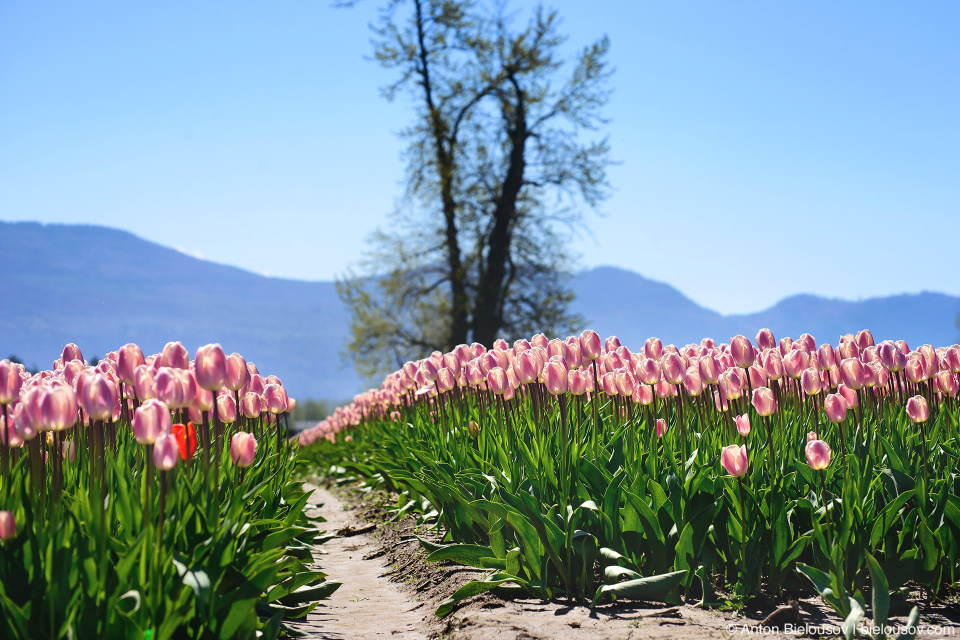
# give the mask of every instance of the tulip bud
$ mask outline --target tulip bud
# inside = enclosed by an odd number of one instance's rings
[[[747,451],[745,445],[730,445],[723,448],[721,454],[721,463],[725,470],[731,475],[735,477],[740,477],[744,475],[748,472],[749,466]]]
[[[475,438],[479,435],[480,431],[480,427],[476,421],[471,420],[468,424],[468,432],[471,437]]]
[[[735,419],[737,430],[741,436],[746,437],[748,436],[751,430],[751,424],[749,416],[750,415],[745,414],[738,416],[737,415]]]
[[[155,443],[160,433],[169,433],[172,429],[172,422],[169,408],[161,401],[154,399],[147,401],[136,409],[132,422],[132,428],[135,438],[138,443],[147,445]]]
[[[930,412],[927,400],[922,396],[918,395],[910,398],[907,402],[906,409],[906,413],[911,420],[916,423],[926,422],[929,418]]]
[[[0,511],[0,540],[4,541],[12,539],[16,536],[16,526],[14,516],[11,511]]]
[[[824,400],[824,410],[829,420],[834,423],[838,423],[843,422],[846,418],[848,406],[843,396],[839,394],[828,394]]]
[[[667,425],[664,419],[658,418],[656,421],[656,433],[657,437],[663,437],[663,436],[667,430]]]
[[[513,363],[513,367],[519,380],[523,384],[529,384],[535,382],[539,376],[539,360],[533,352],[526,350],[515,356]]]
[[[238,432],[232,437],[230,447],[230,453],[232,461],[239,467],[244,468],[251,466],[255,458],[257,442],[255,438],[252,434],[244,432]]]
[[[198,386],[209,391],[216,391],[222,387],[226,379],[226,357],[222,348],[219,344],[208,344],[197,349],[194,362],[194,368]]]
[[[859,406],[859,399],[856,391],[846,386],[844,383],[838,384],[837,393],[843,397],[848,408],[853,408]]]
[[[707,355],[700,358],[698,365],[701,380],[706,384],[712,385],[717,384],[720,374],[720,365],[713,356]]]
[[[777,343],[771,330],[767,328],[763,328],[757,333],[756,340],[758,346],[761,351],[768,349],[776,348]]]
[[[760,387],[753,390],[752,404],[760,417],[767,417],[775,413],[777,406],[773,390],[766,387]]]
[[[167,471],[173,469],[176,465],[178,461],[179,455],[177,439],[172,433],[160,432],[154,443],[153,454],[153,459],[155,467],[161,471]]]
[[[588,360],[593,361],[597,360],[600,356],[602,352],[602,344],[599,336],[595,331],[587,329],[582,332],[579,337],[580,345],[582,356]]]
[[[808,442],[805,448],[806,457],[808,465],[814,470],[821,470],[825,469],[829,466],[831,459],[831,449],[823,440],[816,439]]]
[[[949,370],[943,370],[938,373],[936,378],[938,390],[945,395],[952,397],[956,396],[960,387],[960,381],[955,373]]]

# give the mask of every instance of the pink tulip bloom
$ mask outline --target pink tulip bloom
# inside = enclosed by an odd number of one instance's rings
[[[824,400],[824,410],[829,420],[834,423],[838,423],[843,422],[846,418],[848,407],[846,402],[843,396],[839,394],[828,394]]]
[[[40,419],[44,431],[60,431],[73,426],[78,421],[78,404],[74,390],[65,384],[60,384],[47,386],[40,398]]]
[[[908,399],[906,407],[906,412],[908,416],[913,422],[918,423],[925,422],[929,419],[930,413],[929,407],[926,399],[922,396],[917,395]]]
[[[818,434],[814,431],[812,431],[807,433],[807,441],[809,442],[811,441],[818,440]]]
[[[591,361],[597,360],[600,356],[602,352],[602,345],[600,337],[595,331],[587,329],[582,332],[579,337],[581,351],[584,358]]]
[[[817,395],[821,392],[823,387],[820,373],[815,369],[811,367],[804,370],[801,376],[801,386],[805,394],[809,396],[813,396]]]
[[[549,340],[543,333],[534,335],[531,339],[531,345],[534,347],[539,347],[546,348],[549,342]],[[506,349],[509,347],[504,340],[498,340],[493,343],[493,349]]]
[[[96,373],[85,381],[82,385],[79,397],[80,404],[88,418],[95,421],[107,420],[112,417],[114,408],[119,398],[117,387],[112,383],[101,373]]]
[[[567,393],[567,372],[562,364],[551,360],[544,369],[544,381],[548,391],[553,395],[560,395]]]
[[[578,368],[582,366],[583,362],[582,353],[578,342],[575,344],[569,344],[567,348],[567,353],[565,359],[566,365],[568,369]]]
[[[12,539],[16,536],[16,526],[14,516],[11,511],[0,511],[0,540],[4,541]]]
[[[226,379],[226,356],[220,344],[208,344],[197,349],[194,362],[194,370],[198,386],[209,391],[216,391],[222,387]]]
[[[663,378],[669,383],[675,385],[681,383],[685,372],[685,368],[683,360],[680,356],[671,352],[663,355],[661,363]]]
[[[793,349],[783,357],[783,362],[784,370],[787,376],[793,379],[799,379],[803,371],[809,367],[809,355],[802,349]]]
[[[758,331],[756,338],[756,342],[760,350],[773,349],[777,347],[777,343],[771,330],[767,328],[765,328]]]
[[[837,366],[837,360],[835,352],[832,345],[828,343],[824,343],[818,350],[817,355],[818,368],[822,370],[832,368]]]
[[[17,432],[15,424],[14,414],[12,412],[9,417],[5,417],[4,412],[0,410],[0,446],[6,446],[12,448],[18,448],[23,444],[23,440]]]
[[[885,341],[878,347],[878,351],[881,362],[886,369],[892,373],[900,372],[905,368],[907,360],[905,355],[892,341]]]
[[[856,390],[863,388],[864,384],[864,369],[863,365],[859,360],[852,358],[845,358],[840,365],[840,378],[842,383],[851,389]]]
[[[76,457],[76,441],[73,439],[61,442],[61,453],[62,457],[65,461],[74,462]]]
[[[172,469],[177,465],[180,455],[176,437],[170,433],[161,431],[154,442],[153,455],[154,466],[161,471],[168,471]]]
[[[468,384],[472,386],[478,386],[484,382],[484,375],[480,367],[478,360],[475,359],[468,362],[465,367],[464,372]]]
[[[39,386],[33,386],[24,390],[18,403],[14,410],[14,425],[18,435],[23,441],[29,441],[36,437],[38,431],[43,429],[40,406],[40,401],[42,397],[42,392]]]
[[[663,354],[663,342],[658,338],[652,337],[647,339],[644,346],[644,355],[648,358],[655,360],[659,360]]]
[[[767,417],[773,415],[777,409],[777,405],[774,393],[772,389],[765,387],[760,387],[753,390],[752,404],[760,417]]]
[[[655,391],[658,397],[663,399],[677,395],[677,387],[664,380],[660,380],[655,386]]]
[[[601,390],[606,394],[611,396],[615,396],[619,394],[619,391],[617,387],[614,373],[611,372],[603,374],[600,379]]]
[[[164,403],[156,399],[152,399],[145,402],[136,409],[132,422],[132,428],[134,436],[137,442],[145,445],[154,444],[160,433],[170,433],[172,429],[172,421],[169,408]]]
[[[758,387],[766,387],[768,384],[767,376],[763,368],[755,364],[750,367],[747,371],[749,378],[751,387],[755,388]]]
[[[568,389],[571,394],[575,396],[583,395],[587,389],[587,375],[582,370],[570,370],[568,373]]]
[[[253,392],[248,392],[242,396],[241,401],[240,412],[245,418],[252,419],[259,417],[262,411],[262,401],[261,396]]]
[[[872,334],[868,329],[863,329],[857,333],[856,337],[856,341],[861,350],[874,345],[874,339]]]
[[[62,364],[74,360],[84,361],[81,351],[77,345],[73,343],[69,343],[64,347],[61,358]]]
[[[740,435],[744,437],[748,436],[751,430],[751,424],[749,416],[746,414],[735,417],[736,426],[737,430]]]
[[[715,357],[711,355],[705,355],[700,358],[698,365],[699,372],[701,379],[705,384],[714,385],[718,382],[721,371],[720,366]]]
[[[721,454],[721,463],[725,470],[733,477],[740,477],[746,474],[749,468],[749,462],[747,452],[745,445],[730,445],[723,448]]]
[[[753,364],[755,357],[753,346],[747,337],[740,335],[731,338],[730,347],[736,366],[745,369],[749,368]]]
[[[134,391],[138,400],[143,401],[156,397],[156,388],[155,375],[153,369],[146,365],[140,365],[135,372]]]
[[[130,342],[119,349],[117,371],[120,380],[126,384],[133,386],[136,380],[136,371],[138,367],[145,364],[144,354],[139,346]]]
[[[162,366],[178,369],[187,369],[189,366],[189,355],[183,344],[179,342],[169,342],[164,347],[162,353]]]
[[[762,358],[764,371],[769,380],[778,380],[782,378],[784,374],[784,367],[781,354],[776,350],[771,349],[764,352]]]
[[[905,374],[909,382],[916,384],[925,380],[927,368],[922,355],[916,352],[916,356],[908,357],[905,368]]]
[[[806,459],[809,466],[814,470],[821,471],[827,468],[830,464],[832,451],[829,446],[822,440],[817,439],[808,442],[805,448]]]
[[[521,352],[514,357],[513,367],[519,380],[523,384],[529,384],[534,382],[538,379],[540,372],[540,362],[536,355],[528,350]]]
[[[615,373],[615,380],[617,389],[620,395],[626,397],[630,397],[633,395],[634,389],[637,383],[636,379],[630,371],[626,369],[622,369]]]
[[[209,390],[201,388],[197,388],[194,397],[193,401],[190,406],[198,411],[212,411],[215,402],[213,392]]]
[[[667,425],[664,419],[658,418],[656,421],[656,433],[657,437],[663,437],[667,430]]]
[[[156,398],[162,402],[172,410],[180,409],[191,403],[195,394],[191,394],[188,400],[184,385],[184,380],[177,372],[180,370],[170,367],[161,367],[154,378],[154,382],[156,389]]]
[[[952,397],[956,396],[960,387],[960,381],[958,378],[957,374],[949,370],[943,370],[938,373],[936,378],[938,390],[945,395]]]
[[[273,384],[268,384],[264,389],[263,397],[264,409],[271,414],[276,415],[283,414],[288,410],[287,403],[287,395],[284,389],[281,385]]]
[[[505,393],[508,388],[512,389],[505,370],[499,366],[495,366],[488,370],[486,379],[489,390],[494,394],[501,395]]]
[[[837,393],[842,396],[848,408],[853,408],[859,406],[859,399],[856,391],[846,386],[844,383],[838,384]]]
[[[649,406],[653,401],[654,395],[653,388],[648,385],[638,384],[631,399],[636,404],[640,404],[644,406]]]
[[[806,345],[806,350],[808,353],[817,351],[817,346],[816,341],[813,336],[807,333],[803,333],[796,341]]]
[[[733,369],[728,369],[721,374],[719,380],[719,385],[725,399],[730,400],[738,399],[742,393],[742,383],[739,377]]]
[[[15,404],[19,397],[23,382],[19,369],[15,364],[8,360],[0,360],[0,406]]]
[[[640,361],[635,368],[635,375],[643,384],[652,385],[656,384],[661,378],[659,362],[649,357]]]
[[[456,385],[456,379],[450,369],[445,367],[438,370],[436,383],[437,385],[438,392],[443,393],[452,390]]]
[[[683,381],[684,388],[690,396],[697,397],[703,392],[704,386],[698,369],[694,367],[687,368]]]

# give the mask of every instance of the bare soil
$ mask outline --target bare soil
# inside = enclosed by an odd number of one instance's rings
[[[319,568],[345,585],[301,623],[293,625],[313,638],[350,639],[383,638],[445,640],[534,640],[556,638],[576,640],[663,638],[749,638],[839,637],[842,620],[817,598],[799,598],[796,609],[783,610],[788,602],[753,603],[739,612],[699,608],[691,604],[619,602],[601,605],[597,609],[492,592],[469,599],[442,621],[433,614],[437,607],[460,586],[486,573],[442,563],[428,563],[416,535],[439,543],[440,536],[408,515],[397,522],[389,522],[391,497],[386,493],[362,492],[354,488],[318,488],[310,500],[328,521],[326,529],[341,536],[324,544],[324,553],[316,558]],[[920,638],[957,637],[960,609],[957,604],[921,604]],[[893,626],[905,624],[906,608],[890,621]]]

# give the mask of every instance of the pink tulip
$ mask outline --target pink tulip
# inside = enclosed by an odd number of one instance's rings
[[[908,399],[906,407],[906,413],[911,420],[916,423],[926,422],[929,418],[930,412],[927,400],[922,396],[917,395]]]
[[[832,344],[826,343],[821,345],[817,353],[818,368],[822,370],[832,368],[837,366],[837,359]]]
[[[723,448],[721,454],[721,464],[728,473],[734,477],[740,477],[744,475],[748,472],[749,466],[747,451],[745,445],[730,445]]]
[[[208,344],[197,349],[194,362],[194,369],[198,386],[203,389],[215,391],[222,387],[226,379],[226,356],[220,344]]]
[[[842,383],[853,390],[858,390],[864,387],[864,369],[863,365],[859,360],[852,358],[845,358],[840,365],[840,378]]]
[[[770,349],[764,352],[762,358],[764,371],[769,379],[775,381],[781,379],[784,373],[784,369],[782,357],[777,350]]]
[[[287,410],[287,395],[284,389],[281,385],[273,384],[268,384],[264,389],[263,397],[264,409],[268,412],[274,415],[284,414]]]
[[[892,373],[900,372],[905,368],[907,360],[905,355],[893,342],[885,341],[878,347],[878,351],[881,362],[886,369]]]
[[[18,435],[23,441],[29,441],[37,436],[37,432],[43,428],[40,406],[40,401],[42,397],[42,389],[38,386],[32,386],[24,391],[21,396],[20,401],[16,406],[14,412],[14,425]]]
[[[807,441],[809,442],[811,441],[818,440],[818,434],[814,431],[812,431],[807,433]]]
[[[155,376],[154,381],[156,389],[156,398],[162,402],[173,411],[188,406],[192,401],[195,394],[188,394],[184,384],[185,380],[177,371],[183,371],[169,367],[161,367]]]
[[[202,412],[208,412],[212,410],[215,402],[213,392],[207,389],[197,388],[194,397],[193,401],[190,406],[192,408]]]
[[[837,393],[842,396],[848,408],[853,408],[859,406],[859,399],[856,391],[846,386],[844,383],[838,384]]]
[[[731,338],[730,349],[736,366],[745,369],[749,368],[753,364],[755,356],[753,346],[747,337],[740,335]]]
[[[0,406],[15,404],[19,397],[23,382],[18,367],[10,361],[5,359],[0,361]]]
[[[551,360],[544,368],[544,381],[548,392],[555,396],[567,393],[567,372],[562,364]]]
[[[815,369],[811,367],[804,370],[801,376],[801,386],[805,394],[809,396],[813,396],[817,395],[821,392],[823,387],[820,373]]]
[[[784,371],[788,377],[795,379],[799,379],[803,371],[809,367],[809,355],[802,349],[791,349],[783,358]]]
[[[17,432],[15,424],[15,419],[13,413],[9,414],[9,418],[4,416],[4,412],[0,410],[0,446],[4,446],[12,448],[18,448],[23,444],[23,440]]]
[[[661,363],[662,374],[664,379],[669,383],[675,385],[681,383],[685,372],[685,368],[683,360],[680,356],[672,352],[668,352],[663,355]]]
[[[758,346],[761,351],[768,349],[776,349],[777,343],[771,330],[767,328],[764,328],[757,332],[756,341]]]
[[[156,389],[155,374],[152,368],[146,365],[142,365],[136,368],[135,375],[134,386],[135,394],[138,400],[143,401],[156,397]]]
[[[662,379],[655,384],[655,391],[658,397],[662,399],[675,396],[677,395],[677,389],[675,385],[673,385]]]
[[[16,526],[14,516],[11,511],[0,511],[0,540],[4,541],[12,539],[16,536]]]
[[[169,342],[164,347],[162,353],[162,366],[178,369],[187,369],[189,366],[189,354],[181,342]]]
[[[760,417],[767,417],[773,415],[777,409],[777,405],[774,393],[772,389],[765,387],[760,387],[753,390],[752,404]]]
[[[653,388],[648,385],[638,384],[631,399],[636,404],[640,404],[644,406],[649,406],[653,401],[654,395]]]
[[[664,419],[658,418],[656,421],[656,433],[657,437],[663,437],[667,430],[667,425]]]
[[[486,379],[489,390],[495,394],[500,395],[505,393],[508,388],[512,388],[510,384],[505,370],[499,366],[495,366],[488,371]]]
[[[78,405],[74,390],[65,384],[50,385],[43,391],[40,400],[40,411],[41,423],[44,431],[60,431],[73,426],[77,421]]]
[[[533,352],[526,350],[516,355],[512,365],[518,378],[522,384],[529,384],[534,382],[538,379],[540,372],[540,362],[537,356]]]
[[[112,383],[101,373],[95,373],[82,384],[79,396],[80,405],[90,420],[109,420],[112,416],[114,407],[119,398],[116,386]]]
[[[808,442],[805,448],[806,457],[808,465],[814,470],[820,471],[827,468],[830,464],[832,451],[829,446],[822,440],[817,439]]]
[[[663,354],[663,343],[659,338],[651,337],[645,342],[644,349],[644,355],[648,358],[655,360],[659,360]]]
[[[631,397],[633,394],[635,386],[637,382],[633,374],[626,369],[621,369],[615,373],[615,381],[619,395],[626,397]]]
[[[84,361],[81,351],[77,345],[73,343],[69,343],[64,348],[62,354],[61,359],[64,364],[70,361],[75,360]]]
[[[960,373],[960,350],[956,346],[952,346],[945,350],[944,357],[946,368],[955,373]],[[0,373],[0,378],[2,378],[2,373]]]
[[[843,422],[846,418],[848,407],[844,397],[839,394],[828,394],[824,400],[824,410],[829,420],[834,423],[838,423]]]
[[[938,373],[936,378],[937,382],[937,387],[940,392],[948,396],[955,397],[960,389],[960,380],[957,375],[957,374],[949,370],[943,370]]]
[[[635,375],[643,384],[652,385],[657,383],[660,379],[660,364],[655,360],[649,357],[640,361],[635,368]]]
[[[602,352],[602,346],[600,336],[594,331],[588,329],[583,331],[579,336],[581,351],[584,358],[591,361],[597,360],[600,356]]]
[[[244,468],[251,466],[255,458],[257,442],[255,438],[252,434],[244,432],[238,432],[232,437],[230,447],[230,453],[232,461],[239,467]]]
[[[604,393],[611,396],[615,396],[619,394],[619,391],[616,384],[615,374],[611,372],[603,374],[600,379],[601,388]]]
[[[728,369],[721,374],[719,380],[719,385],[725,399],[730,400],[738,399],[742,393],[742,383],[739,377],[733,369]]]
[[[72,462],[75,461],[76,455],[76,442],[73,438],[68,441],[63,441],[61,444],[61,452],[62,458],[66,461]]]
[[[807,333],[803,333],[797,340],[797,342],[804,343],[806,346],[806,350],[808,353],[817,351],[816,341],[813,336]]]
[[[246,385],[250,376],[245,359],[240,355],[235,352],[226,357],[226,365],[224,386],[233,391],[238,391]]]
[[[936,352],[932,346],[928,344],[919,346],[918,350],[923,357],[925,364],[925,370],[924,379],[928,380],[933,378],[939,370],[939,359]]]
[[[132,428],[134,436],[137,442],[145,445],[154,444],[160,433],[170,433],[172,429],[172,421],[169,409],[164,403],[156,399],[152,399],[145,402],[136,409],[132,422]]]
[[[259,417],[262,411],[262,401],[261,396],[253,392],[248,392],[242,396],[241,401],[240,412],[245,418],[252,419]]]
[[[755,388],[758,387],[766,387],[768,384],[767,376],[763,368],[755,364],[750,367],[747,371],[749,378],[751,387]]]
[[[570,370],[568,373],[568,389],[571,394],[575,396],[580,396],[587,392],[587,375],[582,370]]]
[[[703,392],[704,386],[699,372],[697,368],[691,367],[686,370],[683,381],[684,388],[689,395],[693,397],[697,397]]]
[[[180,456],[176,437],[170,433],[161,431],[154,442],[153,455],[154,466],[161,471],[168,471],[174,468],[177,464]]]
[[[872,334],[869,330],[865,329],[858,332],[856,336],[856,341],[861,350],[874,345],[874,339]]]
[[[443,393],[452,390],[456,385],[456,380],[451,370],[444,367],[438,370],[436,384],[439,393]]]
[[[481,369],[478,361],[475,359],[468,362],[465,367],[464,372],[468,384],[472,386],[478,386],[484,382],[484,375]]]
[[[721,371],[719,364],[713,356],[707,355],[701,357],[698,363],[698,367],[701,379],[705,384],[712,385],[717,384]]]
[[[918,354],[913,357],[909,357],[906,363],[905,370],[905,374],[909,382],[916,384],[925,380],[927,368],[922,355]]]
[[[751,430],[751,424],[749,416],[750,415],[745,414],[738,416],[737,415],[735,419],[737,430],[741,436],[746,437],[748,436]]]
[[[124,383],[128,385],[134,386],[136,379],[136,371],[138,367],[145,364],[144,354],[139,346],[129,342],[118,350],[118,358],[117,371],[119,379]]]

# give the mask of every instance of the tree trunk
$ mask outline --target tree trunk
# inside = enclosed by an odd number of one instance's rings
[[[456,217],[457,208],[453,193],[453,177],[455,173],[455,163],[454,154],[456,141],[449,138],[446,123],[439,112],[434,102],[430,76],[428,50],[425,42],[424,21],[421,0],[415,0],[415,9],[420,65],[420,72],[425,100],[430,117],[430,126],[436,155],[437,169],[440,181],[442,206],[445,223],[446,246],[450,288],[450,332],[444,350],[451,350],[458,344],[466,342],[468,326],[467,317],[467,309],[468,305],[465,282],[465,272],[462,265]]]
[[[525,165],[525,143],[528,135],[523,94],[515,78],[511,75],[509,79],[515,89],[516,101],[513,126],[507,129],[511,147],[508,168],[494,212],[494,226],[489,239],[485,267],[481,272],[474,315],[473,338],[489,347],[496,338],[503,325],[503,288],[510,252],[512,224],[517,214],[517,200],[523,185]]]

